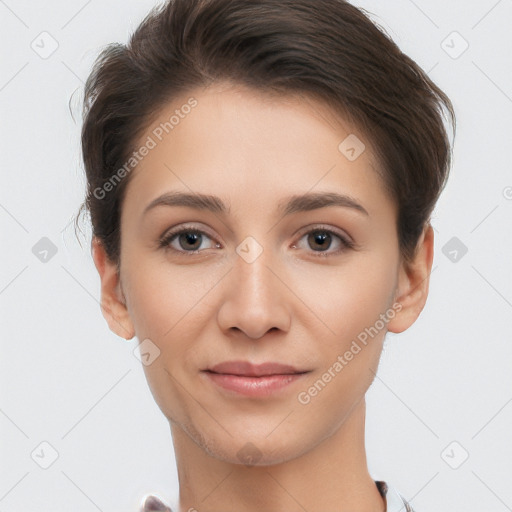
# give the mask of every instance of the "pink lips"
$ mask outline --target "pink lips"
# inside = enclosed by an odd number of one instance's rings
[[[299,370],[289,365],[285,365],[277,363],[265,363],[258,365],[254,365],[248,362],[240,361],[220,363],[204,371],[208,378],[221,387],[227,390],[240,394],[253,397],[264,397],[283,389],[293,382],[301,378],[308,372]]]

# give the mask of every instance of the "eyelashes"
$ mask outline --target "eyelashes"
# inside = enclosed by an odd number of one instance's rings
[[[165,233],[158,241],[158,247],[166,251],[179,256],[190,257],[196,256],[200,253],[210,249],[221,249],[221,244],[214,240],[207,232],[192,225],[193,226],[183,226]],[[291,247],[295,249],[302,244],[303,239],[306,239],[305,243],[306,247],[318,246],[320,250],[298,248],[312,254],[315,257],[322,257],[335,256],[354,248],[356,244],[352,240],[331,228],[320,225],[318,225],[303,232],[295,243]],[[207,248],[203,246],[205,239],[212,242]],[[333,245],[338,247],[335,251],[331,250]],[[186,250],[190,248],[191,245],[193,250]]]
[[[186,255],[195,254],[201,252],[198,248],[191,251],[177,249],[171,245],[176,238],[180,244],[183,240],[186,243],[192,243],[197,242],[197,240],[201,241],[202,246],[202,238],[205,237],[211,239],[209,235],[202,230],[191,227],[184,227],[177,230],[173,230],[162,237],[159,242],[159,247],[162,248],[180,253],[185,253]],[[214,245],[218,246],[221,245],[217,243]],[[181,235],[189,235],[183,237]]]

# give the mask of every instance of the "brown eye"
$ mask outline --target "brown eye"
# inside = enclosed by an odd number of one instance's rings
[[[202,231],[197,229],[183,227],[180,229],[174,230],[164,235],[159,242],[159,247],[177,253],[189,255],[194,255],[205,249],[208,249],[214,247],[220,247],[219,243],[215,243],[209,235]],[[210,241],[210,245],[208,245],[208,241]]]
[[[196,250],[201,246],[202,236],[199,232],[185,232],[177,235],[177,239],[181,248],[185,250],[189,249]]]
[[[318,227],[305,233],[301,238],[298,244],[296,244],[292,247],[298,247],[303,249],[307,252],[312,253],[316,256],[324,257],[337,255],[355,246],[355,244],[347,237],[337,233],[330,229],[326,229],[321,227]],[[307,239],[304,245],[300,243],[303,239]]]
[[[329,232],[325,231],[321,231],[317,230],[312,232],[308,236],[308,243],[310,247],[314,249],[318,248],[320,251],[324,251],[328,249],[331,245],[332,241],[332,236]]]

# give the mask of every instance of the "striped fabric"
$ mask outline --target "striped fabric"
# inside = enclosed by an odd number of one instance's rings
[[[386,501],[386,512],[414,512],[412,508],[396,490],[383,481],[375,481],[375,482],[380,493]],[[146,496],[143,504],[139,512],[172,512],[172,509],[157,497],[151,494]]]
[[[386,512],[414,512],[411,506],[406,501],[393,487],[389,486],[386,482],[382,481],[376,481],[376,484],[380,493],[385,498],[387,505]]]

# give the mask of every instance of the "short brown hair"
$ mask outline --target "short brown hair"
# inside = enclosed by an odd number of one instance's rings
[[[87,181],[87,194],[79,213],[85,208],[90,212],[93,234],[102,241],[110,261],[120,263],[120,215],[124,192],[131,176],[126,177],[103,199],[93,192],[102,187],[127,160],[137,139],[159,108],[177,96],[195,88],[226,80],[262,91],[283,94],[298,93],[320,99],[356,125],[370,142],[380,162],[386,188],[396,202],[398,209],[397,229],[401,254],[406,262],[412,259],[419,238],[446,183],[451,163],[451,147],[443,121],[444,109],[449,114],[455,136],[455,112],[448,97],[411,58],[404,54],[385,32],[364,11],[343,0],[170,0],[152,9],[133,34],[127,45],[113,43],[104,48],[95,63],[85,85],[82,149]]]

